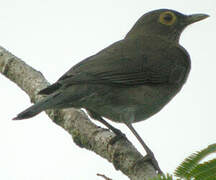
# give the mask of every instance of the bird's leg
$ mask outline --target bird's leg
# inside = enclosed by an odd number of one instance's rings
[[[99,115],[93,111],[92,111],[88,109],[87,110],[88,114],[94,119],[98,121],[103,124],[114,133],[115,133],[116,136],[110,140],[109,144],[113,145],[116,142],[120,139],[122,138],[126,138],[125,134],[124,134],[118,129],[114,127],[106,121]]]
[[[141,144],[145,150],[147,154],[147,156],[145,157],[147,160],[151,160],[152,163],[154,167],[158,172],[159,174],[163,174],[163,173],[160,168],[156,159],[154,156],[153,152],[151,150],[145,143],[133,127],[132,124],[128,124],[130,123],[126,124],[127,126],[132,132]]]
[[[116,135],[120,135],[123,134],[120,130],[114,127],[103,119],[102,117],[99,117],[97,120],[103,124],[109,129],[115,133]]]
[[[114,145],[112,144],[116,144],[114,143],[118,141],[118,140],[126,137],[125,134],[124,134],[118,129],[114,127],[103,119],[104,118],[101,117],[97,118],[98,121],[105,125],[105,126],[116,134],[116,136],[110,140],[109,144]]]

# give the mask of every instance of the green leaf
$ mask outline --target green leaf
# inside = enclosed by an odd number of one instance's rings
[[[199,167],[197,167],[199,162],[208,155],[212,153],[216,152],[216,144],[211,144],[213,145],[210,145],[206,148],[202,150],[195,153],[194,153],[184,160],[177,168],[174,173],[177,177],[188,179],[191,179],[193,177],[191,172],[196,170],[193,170]]]
[[[216,179],[216,159],[214,159],[209,161],[202,163],[204,164],[200,164],[195,168],[191,171],[191,177],[193,177],[197,180],[211,180]]]

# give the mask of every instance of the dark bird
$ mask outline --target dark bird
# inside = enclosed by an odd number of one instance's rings
[[[181,89],[187,78],[190,71],[191,63],[190,57],[186,50],[179,44],[179,39],[182,32],[186,26],[195,22],[205,19],[209,15],[201,14],[185,15],[173,10],[165,9],[159,9],[145,14],[139,19],[123,39],[114,43],[96,54],[85,59],[73,67],[67,72],[56,82],[50,86],[40,91],[38,94],[47,95],[44,99],[19,114],[13,120],[17,120],[30,118],[47,109],[59,109],[72,107],[77,108],[85,108],[89,113],[91,117],[98,120],[104,124],[118,135],[120,134],[119,130],[108,124],[103,118],[104,117],[112,121],[126,124],[146,150],[147,154],[152,161],[155,168],[162,173],[152,152],[146,145],[133,127],[131,123],[142,121],[150,117],[161,110]]]

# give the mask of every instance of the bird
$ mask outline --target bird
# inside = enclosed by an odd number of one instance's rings
[[[122,133],[107,122],[104,118],[116,122],[125,124],[133,133],[144,148],[148,156],[151,160],[157,172],[162,173],[153,153],[139,135],[132,125],[134,123],[145,120],[157,113],[181,90],[187,79],[191,68],[191,63],[190,56],[184,47],[179,44],[180,35],[187,26],[210,16],[206,14],[198,14],[186,15],[171,9],[157,9],[149,12],[141,16],[124,38],[114,43],[95,54],[83,60],[71,68],[53,84],[41,90],[38,94],[42,95],[46,95],[45,98],[23,111],[13,119],[18,120],[30,118],[47,109],[80,108],[86,109],[91,117],[101,122],[117,135]]]

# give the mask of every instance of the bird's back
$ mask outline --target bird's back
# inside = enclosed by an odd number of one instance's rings
[[[67,73],[63,77],[60,81],[64,81],[64,77],[73,74],[73,78],[76,79],[76,74],[88,73],[90,79],[87,83],[90,88],[84,94],[88,94],[87,98],[82,98],[83,106],[85,108],[93,110],[100,115],[119,122],[128,121],[128,115],[124,118],[123,114],[130,113],[134,116],[133,122],[135,122],[146,119],[156,113],[170,101],[177,93],[179,91],[186,80],[190,69],[190,59],[188,54],[183,47],[175,43],[169,42],[160,37],[142,36],[131,39],[125,39],[114,44],[75,66]],[[76,82],[81,86],[82,82]],[[66,78],[66,82],[71,80]]]

